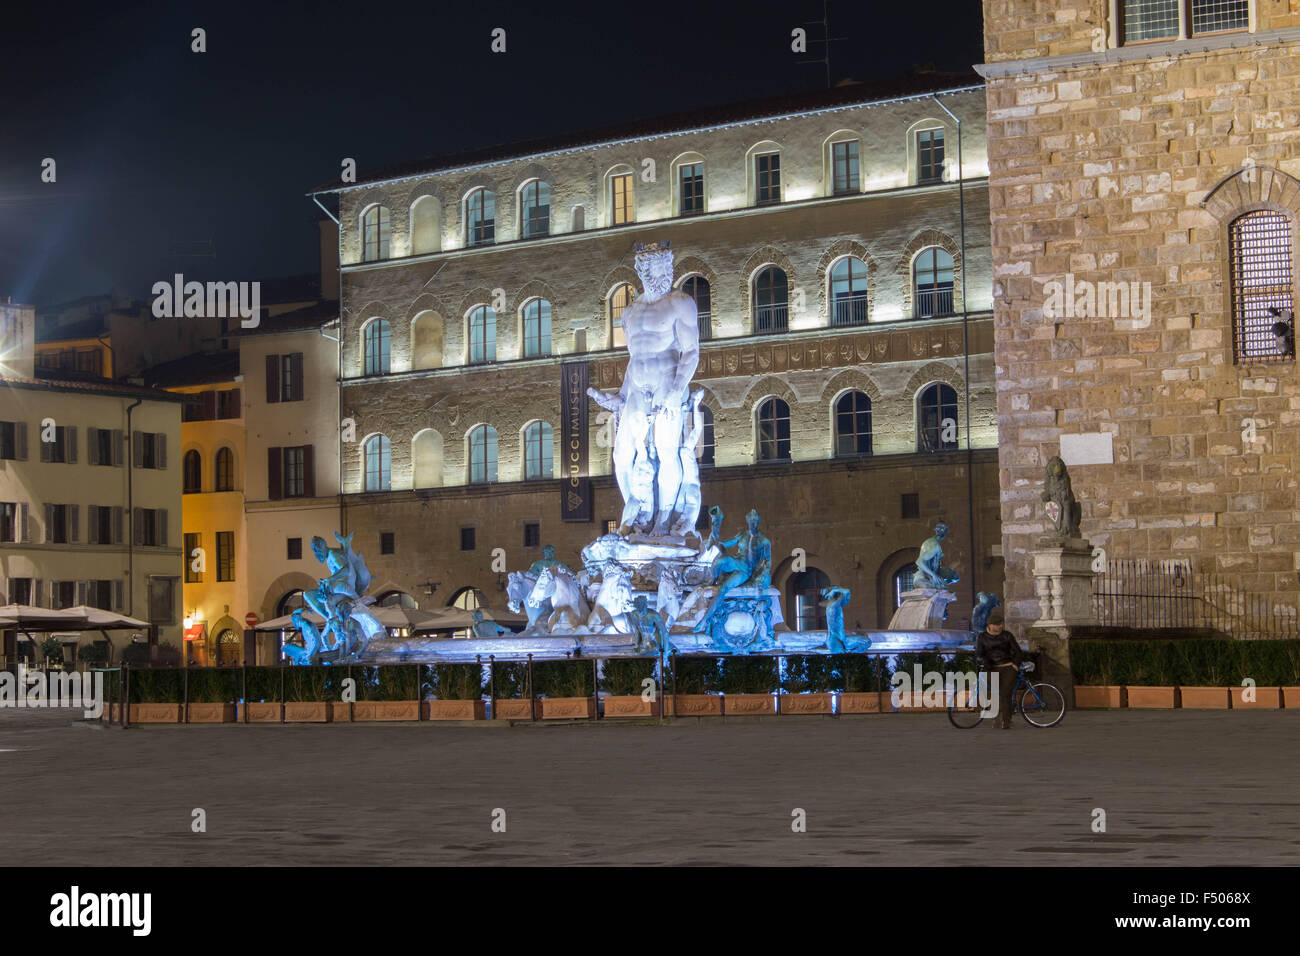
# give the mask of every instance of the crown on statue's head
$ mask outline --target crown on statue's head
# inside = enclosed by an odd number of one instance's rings
[[[639,242],[634,245],[634,252],[637,259],[639,259],[671,253],[670,242],[666,240],[661,242],[654,242],[647,244]]]

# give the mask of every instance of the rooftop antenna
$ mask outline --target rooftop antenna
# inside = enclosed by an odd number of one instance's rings
[[[805,21],[805,25],[819,24],[823,27],[824,39],[820,41],[809,41],[813,42],[822,42],[824,46],[824,55],[820,59],[801,61],[805,64],[823,63],[825,67],[827,89],[831,88],[832,84],[831,77],[831,43],[851,39],[847,37],[830,37],[829,16],[829,0],[823,0],[823,16],[820,20],[810,21]]]

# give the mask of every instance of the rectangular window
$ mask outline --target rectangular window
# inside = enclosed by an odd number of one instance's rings
[[[606,518],[602,523],[605,529],[605,534],[616,534],[618,529],[618,521],[614,519],[610,519]]]
[[[380,553],[386,555],[395,553],[395,532],[380,532]]]
[[[901,518],[906,519],[912,519],[919,518],[919,495],[916,493],[904,493],[901,497]]]
[[[137,431],[132,433],[133,461],[134,468],[153,469],[166,469],[166,433],[153,433]]]
[[[1235,360],[1239,363],[1284,361],[1296,359],[1295,342],[1292,261],[1292,229],[1288,216],[1268,210],[1258,210],[1239,217],[1229,227],[1232,271],[1232,298]]]
[[[705,210],[704,199],[704,176],[702,162],[680,166],[680,177],[681,215],[685,216],[702,214]]]
[[[114,432],[109,429],[94,429],[89,440],[94,446],[93,456],[91,460],[91,464],[111,466],[115,463],[113,440]]]
[[[0,459],[7,460],[13,460],[17,458],[17,444],[16,440],[17,428],[17,423],[5,421],[0,423]]]
[[[303,496],[305,487],[304,474],[304,449],[301,445],[297,447],[287,447],[283,449],[283,496],[287,498]]]
[[[67,543],[71,540],[70,535],[70,506],[62,504],[48,504],[46,508],[47,525],[46,532],[46,541],[53,543]]]
[[[476,546],[475,537],[475,527],[463,527],[460,532],[461,542],[461,551],[474,551]]]
[[[856,193],[860,191],[859,178],[859,143],[855,140],[832,144],[833,176],[833,193],[837,194]]]
[[[921,131],[917,135],[917,158],[918,166],[917,183],[922,184],[942,182],[944,161],[944,129]]]
[[[119,543],[114,524],[115,509],[111,507],[99,507],[91,506],[90,528],[91,540],[96,543],[108,545]]]
[[[18,504],[13,502],[0,502],[0,542],[18,542]]]
[[[1128,43],[1144,40],[1176,38],[1180,35],[1179,6],[1182,0],[1123,0],[1123,11],[1124,41]]]
[[[230,531],[216,532],[217,581],[225,582],[235,580],[234,532]]]
[[[18,578],[9,578],[8,604],[35,605],[33,590],[33,578]]]
[[[523,546],[526,548],[535,548],[539,546],[540,542],[540,523],[529,522],[524,524],[524,539]]]
[[[171,625],[176,623],[176,602],[175,595],[177,579],[173,577],[157,576],[149,576],[149,619],[151,623],[158,625]]]
[[[133,535],[135,544],[145,546],[165,546],[167,542],[167,514],[166,509],[152,509],[136,508],[133,519]]]
[[[296,537],[294,538],[287,538],[287,560],[300,560],[302,557],[302,537]]]
[[[201,571],[195,569],[195,565],[201,555],[194,553],[201,549],[201,533],[185,533],[183,537],[184,541],[184,583],[202,583],[203,575]]]
[[[105,579],[88,581],[87,598],[86,602],[89,606],[109,611],[113,610],[113,581]]]
[[[73,463],[77,462],[76,445],[76,428],[71,426],[54,426],[53,441],[45,441],[42,434],[41,449],[41,461],[56,463]]]
[[[237,388],[217,392],[217,419],[235,419],[241,416],[241,390]]]
[[[302,366],[302,353],[294,353],[280,356],[280,401],[285,402],[302,400],[302,391],[300,377]]]
[[[1215,33],[1245,30],[1249,28],[1249,0],[1146,0],[1121,0],[1122,37],[1125,44],[1145,41],[1183,39]]]
[[[633,208],[632,177],[630,173],[611,177],[611,199],[612,225],[618,225],[633,222]]]
[[[52,581],[51,586],[51,608],[56,610],[74,607],[77,602],[77,581]]]
[[[755,156],[755,203],[761,205],[779,202],[781,197],[780,192],[780,153],[771,153]]]

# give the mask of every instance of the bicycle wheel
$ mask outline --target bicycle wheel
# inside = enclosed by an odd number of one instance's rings
[[[1054,726],[1062,720],[1065,714],[1065,700],[1060,690],[1053,685],[1043,682],[1028,685],[1020,695],[1019,708],[1026,721],[1033,726],[1042,728]]]
[[[978,726],[984,716],[979,704],[978,695],[971,695],[965,700],[956,700],[948,707],[948,714],[950,722],[959,729],[970,729]]]

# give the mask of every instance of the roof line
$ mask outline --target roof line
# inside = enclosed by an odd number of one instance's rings
[[[815,108],[699,126],[691,126],[647,135],[610,139],[579,145],[513,155],[499,159],[448,167],[428,169],[422,172],[312,190],[304,195],[310,197],[333,194],[386,184],[421,179],[434,174],[442,175],[522,161],[600,148],[615,144],[632,143],[702,132],[710,132],[740,126],[777,121],[802,116],[809,116],[858,108],[884,105],[985,89],[983,84],[968,85],[880,99],[872,99],[826,107]]]

